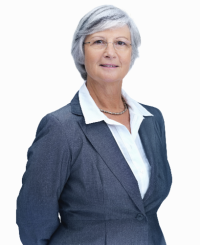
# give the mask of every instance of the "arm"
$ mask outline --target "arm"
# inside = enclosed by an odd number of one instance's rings
[[[38,127],[35,140],[28,151],[28,160],[26,168],[26,171],[23,176],[22,183],[23,184],[17,199],[17,224],[19,228],[20,238],[23,245],[47,245],[52,235],[58,227],[60,223],[58,217],[59,206],[58,201],[60,195],[69,175],[70,157],[69,146],[67,142],[67,138],[62,125],[53,115],[49,114],[41,120],[41,121]]]
[[[166,142],[165,129],[165,125],[163,116],[160,110],[157,108],[150,106],[142,104],[141,105],[143,106],[151,113],[154,115],[155,121],[156,131],[157,131],[164,149],[166,157],[167,157],[167,151]]]
[[[163,144],[166,157],[167,157],[167,150],[166,141],[165,126],[164,119],[162,114],[160,110],[157,109],[159,116],[159,117],[158,121],[160,130],[158,131],[160,131],[161,139],[162,144]]]

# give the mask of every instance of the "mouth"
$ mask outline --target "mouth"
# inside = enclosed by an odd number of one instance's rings
[[[112,64],[101,64],[99,65],[105,68],[117,68],[119,66]]]

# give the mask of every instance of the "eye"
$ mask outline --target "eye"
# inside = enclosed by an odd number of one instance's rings
[[[127,44],[125,42],[121,41],[117,41],[116,44],[120,46],[126,46]]]
[[[93,41],[93,44],[96,45],[100,45],[105,44],[105,41],[101,40],[100,40]]]

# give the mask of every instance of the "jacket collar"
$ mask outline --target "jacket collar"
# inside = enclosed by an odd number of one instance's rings
[[[85,82],[84,82],[79,90],[79,95],[78,93],[80,105],[85,119],[85,124],[94,123],[104,120],[107,124],[113,124],[118,125],[119,123],[113,120],[111,120],[105,115],[101,112],[100,111],[90,94],[88,90]],[[128,105],[130,114],[131,114],[133,118],[135,114],[138,118],[145,118],[142,116],[154,116],[136,101],[131,98],[124,90],[122,87],[121,92],[121,93],[123,97]]]
[[[79,101],[79,96],[77,92],[71,102],[71,112],[74,114],[83,117],[78,122],[83,131],[85,135],[97,151],[101,156],[105,163],[115,176],[122,185],[127,193],[138,208],[145,216],[144,205],[144,201],[149,197],[153,190],[155,186],[156,167],[156,148],[155,150],[156,141],[155,143],[154,117],[146,117],[143,121],[140,127],[139,132],[140,137],[147,157],[151,166],[151,174],[149,187],[143,199],[141,197],[137,181],[129,166],[119,148],[112,134],[107,125],[104,121],[96,122],[97,123],[86,124],[83,115]]]
[[[79,90],[75,95],[71,101],[71,112],[76,115],[80,115],[83,116],[83,115],[80,105],[79,98],[78,93],[79,95]]]

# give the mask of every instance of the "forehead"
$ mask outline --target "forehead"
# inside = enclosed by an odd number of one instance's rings
[[[87,36],[87,38],[91,38],[97,36],[101,36],[106,38],[110,38],[111,36],[111,38],[124,37],[128,39],[129,40],[131,40],[131,37],[129,27],[126,25],[122,27],[111,28],[113,29],[107,29],[103,31],[96,32]]]

